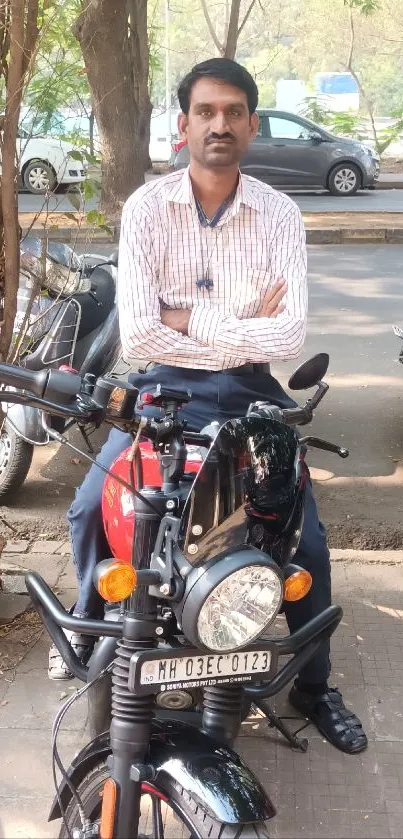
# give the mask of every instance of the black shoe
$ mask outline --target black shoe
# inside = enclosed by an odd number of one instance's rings
[[[289,694],[289,701],[292,706],[315,724],[323,736],[333,745],[341,751],[351,754],[356,754],[367,748],[368,741],[360,721],[356,715],[345,707],[341,693],[337,688],[328,688],[326,692],[318,695],[312,695],[300,690],[294,685]]]

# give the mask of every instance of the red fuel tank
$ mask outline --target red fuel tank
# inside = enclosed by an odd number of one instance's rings
[[[111,475],[107,475],[104,483],[102,499],[102,512],[105,533],[113,556],[130,564],[132,556],[132,546],[135,530],[135,517],[132,493],[118,482]],[[158,457],[150,442],[144,442],[140,444],[143,473],[143,482],[144,486],[160,487],[162,483]],[[118,457],[111,466],[111,471],[126,482],[131,484],[131,467],[129,459],[130,448],[126,448]],[[203,462],[202,450],[195,446],[189,446],[185,472],[197,474]]]

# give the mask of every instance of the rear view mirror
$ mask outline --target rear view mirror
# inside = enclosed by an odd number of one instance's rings
[[[310,139],[316,142],[322,142],[323,140],[322,135],[318,132],[313,130],[313,131],[310,132]]]
[[[111,253],[108,259],[108,263],[107,264],[111,265],[117,268],[118,266],[119,249],[114,249]]]
[[[288,385],[291,390],[302,390],[311,388],[318,384],[326,374],[329,364],[329,355],[326,353],[320,353],[309,359],[297,368],[290,378]]]

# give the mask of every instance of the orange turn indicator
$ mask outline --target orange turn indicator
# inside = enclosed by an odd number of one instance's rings
[[[137,577],[135,569],[130,565],[124,562],[117,560],[104,560],[97,565],[94,574],[94,582],[98,592],[103,599],[110,602],[120,602],[130,597],[136,587]]]
[[[301,569],[295,572],[285,579],[284,586],[284,599],[288,602],[294,602],[303,598],[310,591],[312,584],[312,578],[309,572]]]

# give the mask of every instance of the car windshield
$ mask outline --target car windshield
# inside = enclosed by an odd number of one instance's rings
[[[290,489],[295,487],[296,461],[298,448],[296,432],[278,421],[257,417],[245,417],[227,422],[220,430],[206,457],[189,493],[182,516],[178,544],[189,562],[196,565],[224,551],[245,543],[246,535],[246,512],[249,503],[264,517],[274,517],[290,504]]]

